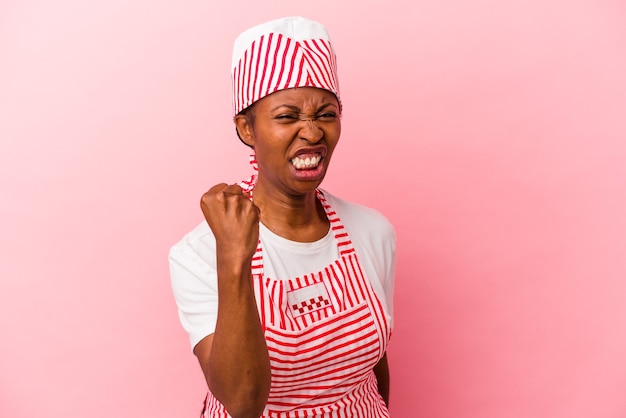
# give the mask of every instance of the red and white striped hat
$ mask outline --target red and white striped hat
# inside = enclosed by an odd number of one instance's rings
[[[337,75],[336,57],[326,30],[320,23],[301,17],[287,17],[264,23],[249,29],[240,34],[234,43],[232,63],[233,99],[233,110],[235,115],[262,98],[276,91],[290,88],[307,86],[325,89],[335,94],[339,101],[339,89]]]

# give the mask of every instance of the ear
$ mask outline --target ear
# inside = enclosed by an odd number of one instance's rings
[[[235,122],[237,133],[242,142],[249,146],[253,148],[254,146],[254,130],[250,118],[245,115],[240,114],[235,116],[234,122]]]

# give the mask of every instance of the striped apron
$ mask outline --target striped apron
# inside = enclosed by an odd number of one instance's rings
[[[252,272],[256,301],[264,331],[271,364],[271,387],[268,401],[262,417],[283,418],[308,417],[331,418],[369,418],[390,417],[387,408],[377,389],[377,381],[372,369],[384,354],[391,331],[380,301],[365,276],[347,232],[338,216],[319,190],[316,195],[324,207],[338,248],[339,258],[320,271],[294,278],[271,278],[263,275],[263,250],[260,240],[252,263]],[[223,406],[208,392],[202,417],[229,417]]]

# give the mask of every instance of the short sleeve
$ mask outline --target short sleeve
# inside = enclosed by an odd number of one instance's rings
[[[172,290],[176,301],[180,321],[189,336],[190,343],[192,350],[200,340],[214,332],[217,319],[218,296],[217,281],[217,275],[215,267],[215,260],[211,258],[211,252],[199,252],[188,240],[184,240],[170,248],[169,261]]]

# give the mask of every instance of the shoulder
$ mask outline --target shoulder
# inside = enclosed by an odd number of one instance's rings
[[[213,232],[207,223],[203,221],[190,231],[186,233],[183,237],[170,248],[170,252],[191,251],[200,252],[203,248],[208,246],[213,247],[215,246],[215,237],[213,236]]]
[[[186,234],[169,249],[169,257],[170,263],[174,262],[178,262],[188,266],[209,265],[214,264],[215,250],[215,238],[210,228],[207,223],[203,221],[193,229]]]
[[[341,199],[323,190],[326,200],[335,211],[346,229],[364,272],[381,302],[390,324],[393,324],[393,299],[395,276],[396,244],[396,236],[394,228],[387,218],[375,209]]]
[[[203,221],[195,227],[184,235],[179,241],[172,246],[172,248],[178,248],[198,245],[201,242],[214,239],[211,229],[205,221]]]
[[[357,235],[364,238],[375,239],[390,239],[395,241],[395,231],[393,226],[389,220],[376,209],[342,199],[322,189],[324,196],[328,202],[335,211],[351,235]]]

